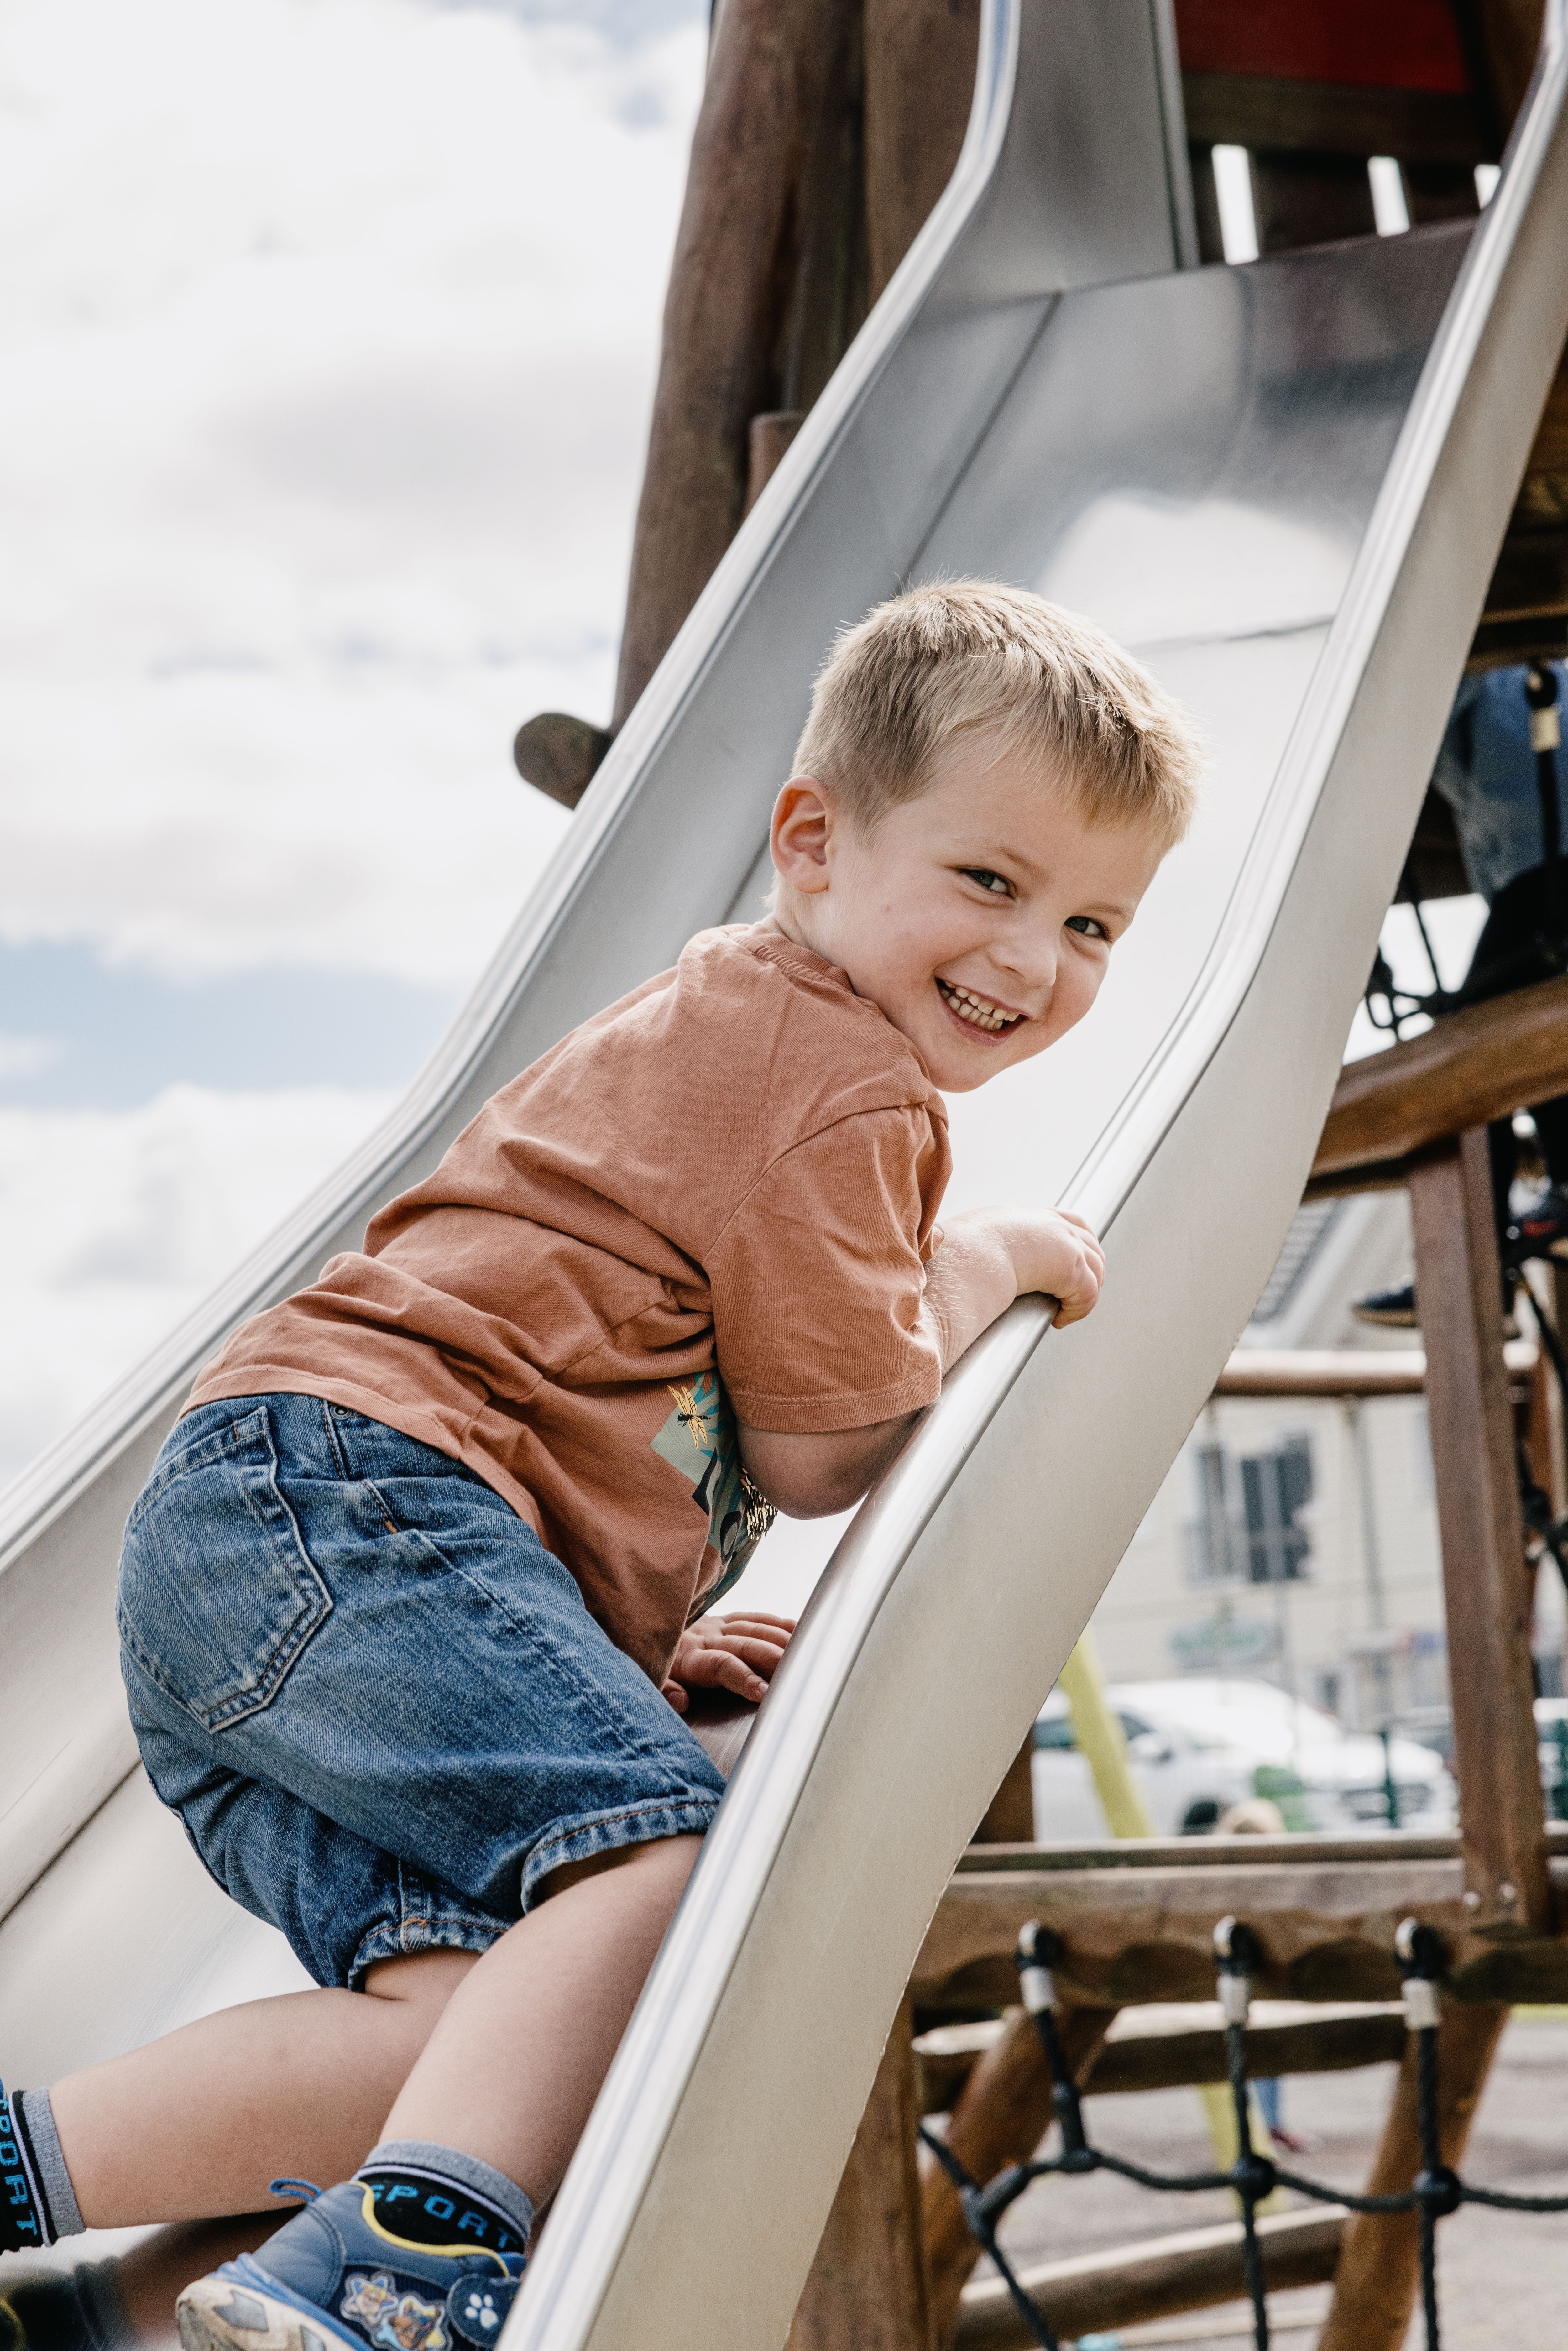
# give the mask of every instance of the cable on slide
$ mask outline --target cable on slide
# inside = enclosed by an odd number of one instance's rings
[[[1093,2145],[1086,2126],[1082,2097],[1062,2048],[1053,1969],[1063,1952],[1060,1938],[1034,1921],[1021,1928],[1016,1955],[1023,2006],[1034,2021],[1050,2074],[1057,2150],[1044,2158],[1009,2166],[987,2185],[977,2181],[942,2137],[921,2122],[919,2138],[956,2189],[969,2233],[991,2260],[1032,2341],[1045,2351],[1060,2351],[1060,2340],[1045,2313],[1023,2285],[996,2234],[1001,2218],[1033,2180],[1048,2176],[1080,2177],[1103,2169],[1157,2193],[1190,2193],[1229,2188],[1241,2205],[1243,2276],[1253,2315],[1255,2351],[1269,2351],[1270,2332],[1263,2255],[1257,2225],[1258,2208],[1278,2187],[1361,2214],[1417,2214],[1426,2351],[1441,2351],[1436,2249],[1437,2222],[1466,2204],[1531,2213],[1568,2213],[1568,2197],[1526,2197],[1482,2189],[1465,2181],[1443,2158],[1439,2088],[1439,1989],[1447,1970],[1447,1951],[1437,1930],[1410,1917],[1398,1928],[1396,1947],[1402,1972],[1406,2025],[1416,2040],[1417,2108],[1422,2168],[1409,2189],[1399,2194],[1357,2196],[1284,2169],[1253,2146],[1246,2039],[1253,1982],[1263,1968],[1263,1947],[1252,1928],[1228,1916],[1213,1930],[1218,1988],[1226,2039],[1228,2076],[1236,2113],[1239,2153],[1229,2169],[1178,2174],[1155,2172]]]

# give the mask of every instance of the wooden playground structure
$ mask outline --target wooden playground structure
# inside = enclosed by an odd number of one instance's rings
[[[1548,1829],[1539,1774],[1529,1637],[1533,1573],[1520,1509],[1518,1444],[1559,1517],[1568,1507],[1561,1406],[1543,1362],[1505,1353],[1485,1122],[1568,1088],[1568,977],[1469,1010],[1344,1072],[1322,1132],[1307,1196],[1404,1185],[1411,1200],[1425,1355],[1238,1359],[1219,1392],[1339,1395],[1427,1390],[1442,1549],[1462,1826],[1458,1837],[1388,1836],[1148,1842],[1058,1852],[1032,1844],[1028,1749],[1009,1774],[933,1917],[792,2327],[792,2351],[937,2351],[1030,2339],[1000,2284],[968,2283],[979,2252],[951,2181],[915,2145],[920,2116],[945,2113],[946,2144],[979,2181],[1032,2155],[1052,2118],[1052,2083],[1031,2019],[1018,2006],[1012,1951],[1021,1925],[1039,1919],[1058,1935],[1064,2056],[1080,2085],[1128,2090],[1225,2079],[1219,2029],[1186,2019],[1137,2031],[1138,2011],[1212,1997],[1214,1923],[1234,1913],[1260,1943],[1267,2011],[1251,2028],[1259,2074],[1402,2061],[1369,2191],[1407,2189],[1420,2164],[1414,2052],[1400,2009],[1395,1930],[1408,1917],[1438,1930],[1448,1958],[1438,2043],[1444,2159],[1456,2163],[1511,2004],[1568,1999],[1568,1830]],[[545,713],[519,732],[517,766],[538,786],[571,806],[949,175],[962,139],[975,64],[979,0],[716,0],[708,78],[666,307],[664,348],[612,727]],[[1372,13],[1333,0],[1286,7],[1182,0],[1175,6],[1201,261],[1224,258],[1212,148],[1246,148],[1262,255],[1374,232],[1368,158],[1396,159],[1412,226],[1477,212],[1476,166],[1498,162],[1533,65],[1541,16],[1536,0],[1400,0]],[[1559,366],[1476,630],[1471,665],[1552,657],[1568,652],[1568,367]],[[1259,2222],[1268,2284],[1334,2281],[1322,2351],[1397,2351],[1416,2294],[1416,2220],[1315,2207]],[[1239,2222],[1048,2264],[1023,2280],[1064,2337],[1233,2299],[1244,2292]],[[1413,841],[1401,894],[1431,897],[1466,888],[1448,808],[1429,794]]]

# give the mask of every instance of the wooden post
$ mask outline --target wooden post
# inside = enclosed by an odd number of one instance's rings
[[[974,1834],[972,1843],[1032,1844],[1035,1834],[1032,1787],[1033,1727],[1012,1761]]]
[[[1525,1568],[1512,1416],[1504,1366],[1500,1270],[1484,1127],[1474,1127],[1413,1166],[1409,1181],[1416,1244],[1416,1290],[1426,1345],[1428,1405],[1443,1562],[1467,1904],[1477,1926],[1546,1927],[1550,1914],[1543,1802],[1538,1769],[1530,1651],[1530,1588]]]
[[[916,2109],[910,2002],[906,1997],[899,2011],[787,2342],[787,2351],[933,2351],[927,2274],[921,2229],[921,2200],[915,2158]]]
[[[1485,1127],[1475,1126],[1415,1162],[1409,1179],[1448,1632],[1456,1771],[1459,1784],[1466,1904],[1477,1926],[1545,1928],[1551,1911],[1543,1802],[1538,1770],[1529,1641],[1531,1587],[1525,1566],[1513,1417],[1504,1365],[1500,1267]],[[1414,2216],[1358,2216],[1346,2228],[1333,2309],[1318,2351],[1399,2351],[1415,2299],[1419,2234]],[[1439,2041],[1441,2123],[1445,2161],[1457,2162],[1508,2010],[1498,2005],[1446,2003]],[[1410,2042],[1368,2192],[1402,2193],[1421,2166],[1416,2086],[1416,2043]]]
[[[952,2109],[946,2135],[948,2146],[974,2177],[987,2182],[1009,2162],[1028,2160],[1043,2137],[1051,2119],[1051,2078],[1032,2019],[1021,2008],[1009,2011],[1002,2036],[980,2057]],[[962,2289],[980,2253],[968,2231],[956,2192],[933,2159],[923,2158],[921,2167],[925,2251],[929,2266],[933,2339],[938,2349],[948,2342],[957,2319]],[[1101,2046],[1115,2011],[1109,2008],[1068,2011],[1061,2021],[1064,2056],[1079,2078]]]
[[[1418,2220],[1413,2215],[1353,2215],[1345,2225],[1331,2312],[1316,2351],[1401,2351],[1415,2300],[1418,2261]],[[1439,2034],[1439,2116],[1444,2162],[1458,2167],[1508,2009],[1491,2004],[1445,2002]],[[1399,2194],[1408,2188],[1421,2166],[1416,2090],[1416,2042],[1412,2035],[1399,2074],[1392,2109],[1366,2193]]]
[[[843,111],[858,119],[859,14],[841,0],[727,0],[716,19],[666,298],[660,371],[634,541],[612,729],[617,732],[733,536],[745,508],[752,416],[807,405],[793,382],[803,345],[821,338],[805,276],[820,282],[829,259],[842,253],[862,208],[858,152],[843,172]],[[843,333],[843,320],[826,330],[829,342]]]
[[[981,0],[865,0],[865,171],[869,300],[876,301],[951,176],[967,128],[976,74]]]

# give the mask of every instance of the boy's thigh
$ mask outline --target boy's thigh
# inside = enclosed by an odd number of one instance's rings
[[[175,1428],[128,1527],[121,1578],[121,1635],[138,1732],[191,1744],[189,1768],[276,1789],[382,1854],[393,1854],[484,1916],[513,1920],[548,1874],[566,1861],[709,1824],[724,1782],[653,1684],[590,1617],[574,1580],[499,1496],[455,1462],[378,1424],[306,1396],[275,1395],[205,1406]],[[281,1847],[261,1839],[274,1868]]]

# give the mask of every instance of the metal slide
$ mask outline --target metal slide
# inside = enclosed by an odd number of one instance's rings
[[[510,2351],[769,2351],[782,2340],[907,1971],[955,1861],[1197,1415],[1270,1270],[1300,1189],[1568,318],[1564,5],[1550,0],[1543,60],[1493,202],[1479,221],[1228,268],[1194,269],[1179,78],[1163,0],[988,0],[973,120],[955,179],[645,694],[491,972],[397,1116],[189,1322],[10,1493],[1,1523],[0,2057],[12,2079],[37,2082],[227,2001],[299,1980],[279,1939],[223,1902],[136,1774],[115,1662],[111,1594],[120,1526],[194,1370],[236,1318],[308,1279],[387,1196],[422,1176],[486,1096],[580,1019],[674,958],[694,930],[758,910],[766,819],[827,639],[903,579],[942,569],[1001,574],[1097,615],[1191,705],[1207,732],[1213,779],[1195,835],[1164,870],[1088,1023],[1054,1051],[955,1105],[956,1206],[984,1196],[1070,1201],[1107,1235],[1108,1286],[1092,1319],[1051,1342],[1039,1302],[1019,1302],[973,1351],[836,1552],[768,1700],[560,2197],[505,2337]]]

